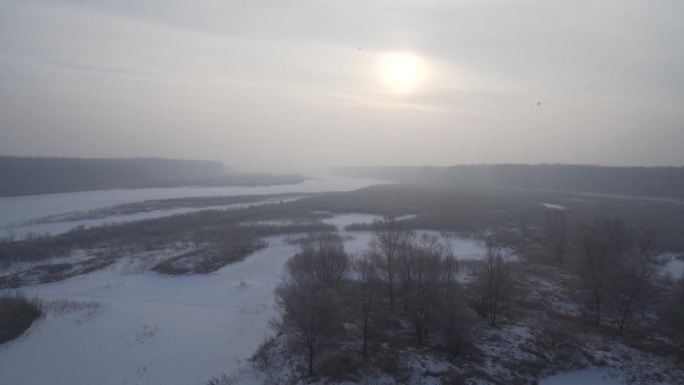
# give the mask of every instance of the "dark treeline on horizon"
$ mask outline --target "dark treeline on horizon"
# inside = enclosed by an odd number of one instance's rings
[[[163,187],[214,178],[218,178],[222,175],[224,167],[222,163],[214,161],[185,160],[152,158],[114,159],[95,159],[0,156],[0,196],[23,195],[115,188]]]
[[[533,165],[515,164],[499,164],[497,165],[462,165],[446,167],[414,166],[340,167],[333,169],[333,174],[338,175],[384,179],[400,182],[456,185],[464,187],[494,187],[518,189],[546,190],[591,193],[684,199],[684,167],[617,167],[578,165],[546,164]]]

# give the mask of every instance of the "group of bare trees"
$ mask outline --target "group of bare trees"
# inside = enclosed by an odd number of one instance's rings
[[[449,245],[433,235],[426,234],[418,235],[402,226],[400,222],[388,217],[373,222],[373,235],[366,252],[354,259],[345,253],[343,239],[335,233],[323,233],[312,235],[301,241],[298,253],[286,262],[286,280],[276,289],[276,303],[282,319],[273,322],[274,328],[286,336],[290,346],[306,355],[309,375],[313,375],[315,362],[326,347],[337,344],[358,345],[362,357],[369,355],[369,345],[380,332],[379,324],[410,325],[416,344],[437,344],[455,356],[471,341],[480,324],[477,313],[489,318],[489,324],[494,325],[507,292],[508,276],[508,261],[497,248],[491,245],[485,263],[475,271],[475,282],[468,290],[458,281],[459,264]],[[358,342],[348,341],[351,335]]]
[[[466,292],[457,279],[459,268],[458,263],[449,244],[442,242],[438,237],[428,234],[417,235],[392,218],[388,217],[373,222],[373,236],[368,249],[359,262],[370,267],[380,284],[389,300],[389,312],[400,312],[411,325],[417,344],[423,344],[430,333],[436,342],[454,354],[458,354],[472,334],[476,322],[473,311],[466,305]],[[379,296],[384,296],[380,291]]]
[[[597,217],[590,223],[571,228],[567,214],[564,210],[550,209],[546,213],[543,227],[550,253],[560,267],[567,267],[581,278],[580,290],[584,293],[588,310],[593,314],[593,322],[598,326],[605,320],[617,327],[619,335],[623,334],[625,326],[639,316],[644,314],[655,305],[654,296],[659,291],[658,279],[662,262],[654,246],[654,231],[650,229],[635,229],[628,227],[622,219],[615,217]],[[565,260],[572,257],[570,261]]]
[[[621,336],[625,326],[639,310],[643,310],[649,299],[656,289],[655,278],[659,272],[659,260],[653,246],[653,231],[638,231],[628,228],[620,218],[598,218],[581,231],[579,251],[577,261],[577,268],[590,302],[595,324],[599,325],[604,317],[610,319],[617,327]]]

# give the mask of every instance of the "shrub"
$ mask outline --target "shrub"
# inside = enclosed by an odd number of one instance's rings
[[[321,376],[336,382],[347,381],[356,382],[359,377],[354,360],[350,355],[342,354],[332,354],[325,357],[320,363],[318,368],[318,372]]]
[[[0,344],[7,342],[19,336],[32,325],[34,321],[42,315],[42,310],[40,304],[37,299],[29,300],[22,293],[17,293],[12,296],[4,296],[0,297]]]

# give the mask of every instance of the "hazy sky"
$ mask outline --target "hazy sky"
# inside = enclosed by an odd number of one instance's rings
[[[684,0],[466,1],[417,1],[105,0],[58,1],[0,0],[0,154],[94,157],[169,157],[219,160],[238,170],[297,171],[313,166],[417,164],[447,165],[467,163],[571,163],[617,165],[684,165]]]

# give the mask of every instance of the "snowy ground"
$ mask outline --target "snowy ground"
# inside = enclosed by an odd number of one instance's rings
[[[674,278],[679,278],[684,276],[684,260],[677,259],[673,259],[663,267],[665,272],[670,274]]]
[[[29,296],[36,296],[48,303],[67,300],[72,302],[62,312],[57,304],[22,337],[0,346],[0,384],[36,384],[45,383],[84,384],[204,384],[209,378],[238,373],[246,367],[245,361],[270,332],[268,321],[277,314],[273,306],[273,290],[281,280],[284,261],[296,252],[296,247],[285,242],[283,237],[270,237],[268,248],[255,252],[244,261],[227,266],[210,275],[164,276],[139,268],[136,259],[125,259],[104,270],[55,283],[21,288]],[[358,255],[366,248],[371,235],[367,232],[344,232],[350,237],[345,244],[346,251]],[[341,228],[347,223],[369,222],[378,217],[362,214],[339,215],[326,221]],[[460,240],[466,244],[462,249],[471,254],[477,252],[470,240]],[[451,243],[458,249],[459,239],[449,238]]]
[[[56,283],[23,288],[25,293],[49,301],[67,299],[73,301],[102,303],[102,308],[95,314],[78,310],[68,313],[50,312],[30,329],[27,335],[0,347],[0,384],[27,384],[54,383],[75,384],[203,384],[211,377],[236,371],[243,361],[250,356],[268,332],[268,320],[276,314],[272,304],[273,290],[281,279],[281,269],[285,260],[295,252],[295,247],[282,242],[282,237],[270,239],[271,246],[252,255],[243,262],[230,265],[210,275],[170,277],[149,272],[127,275],[120,273],[126,268],[120,264],[106,270]]]

